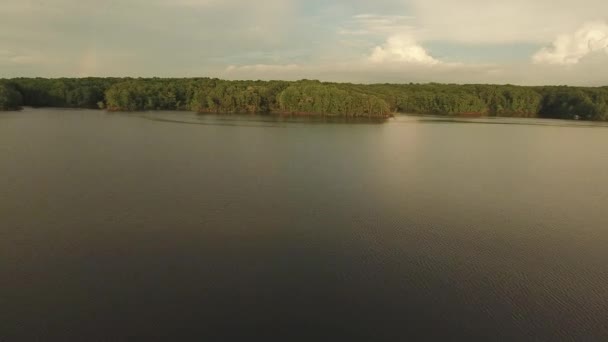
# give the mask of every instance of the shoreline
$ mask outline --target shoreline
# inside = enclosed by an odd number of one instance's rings
[[[571,124],[582,127],[608,127],[608,122],[604,121],[563,119],[555,118],[531,117],[495,116],[489,115],[468,116],[448,115],[425,113],[417,113],[399,112],[393,113],[389,116],[348,116],[327,114],[303,113],[273,112],[199,112],[188,110],[138,110],[134,111],[124,110],[112,110],[95,108],[65,107],[40,107],[24,106],[17,110],[0,110],[0,116],[3,113],[17,113],[21,111],[34,110],[45,110],[43,109],[55,110],[78,111],[78,110],[112,114],[156,113],[163,112],[187,113],[204,116],[262,116],[284,118],[312,118],[344,120],[364,120],[385,121],[402,117],[407,118],[433,119],[439,121],[443,120],[453,122],[484,123],[493,123],[492,120],[522,120],[539,121],[536,123],[519,123],[524,124],[542,125],[542,122],[563,122],[564,125]]]

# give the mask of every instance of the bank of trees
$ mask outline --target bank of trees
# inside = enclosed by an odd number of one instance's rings
[[[22,96],[20,92],[16,89],[14,85],[7,82],[0,82],[0,110],[16,110],[20,108],[23,102]]]
[[[335,85],[312,81],[289,82],[277,81],[264,82],[260,81],[226,81],[215,79],[196,79],[174,80],[154,79],[150,80],[130,80],[115,84],[106,91],[105,106],[110,110],[188,110],[204,113],[272,113],[295,114],[315,114],[345,116],[387,116],[392,113],[388,104],[378,96],[370,95],[357,90],[341,89]]]
[[[518,117],[535,117],[569,119],[608,120],[608,87],[592,88],[570,87],[524,87],[508,85],[402,84],[376,84],[370,85],[339,83],[328,83],[306,80],[294,82],[276,81],[229,81],[207,78],[169,79],[163,78],[92,78],[70,79],[19,78],[0,81],[0,110],[14,109],[20,106],[52,107],[103,108],[110,110],[136,111],[141,110],[186,110],[204,113],[283,113],[351,116],[387,116],[395,112],[460,116],[464,115]]]
[[[22,94],[24,105],[35,107],[57,107],[80,108],[97,108],[99,102],[103,102],[105,97],[105,91],[114,83],[121,81],[121,79],[111,78],[85,78],[73,79],[67,78],[55,79],[33,78],[18,78],[10,80],[21,94]]]
[[[325,84],[315,81],[303,81],[292,84],[280,93],[278,97],[278,111],[285,113],[325,113],[343,116],[388,116],[393,112],[387,102],[378,96],[353,89],[342,88],[338,85],[332,84]]]
[[[351,85],[359,88],[363,91],[368,91],[386,100],[393,111],[407,113],[447,115],[507,116],[512,117],[537,117],[542,96],[539,91],[531,87],[522,87],[506,85],[502,86],[496,85],[469,85],[433,84],[414,84],[396,85],[392,84],[370,85]]]
[[[587,120],[603,121],[608,120],[608,88],[582,88],[560,87],[545,87],[542,91],[544,95],[539,113],[540,117],[548,118],[569,119],[576,117]]]

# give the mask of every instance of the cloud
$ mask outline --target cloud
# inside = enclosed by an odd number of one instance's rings
[[[254,65],[246,65],[240,66],[232,65],[226,68],[226,73],[233,73],[248,72],[259,73],[274,72],[301,71],[303,68],[303,66],[296,64],[281,65],[263,64],[258,64]]]
[[[466,77],[472,81],[479,81],[492,73],[492,66],[476,65],[436,64],[431,68],[414,63],[388,62],[381,64],[370,63],[367,59],[342,63],[338,62],[307,64],[268,64],[233,66],[218,71],[215,76],[228,79],[262,79],[266,80],[279,79],[289,80],[308,79],[318,79],[324,81],[354,82],[359,83],[392,82],[398,83],[417,82],[456,82]]]
[[[545,63],[549,64],[566,65],[578,64],[583,58],[595,52],[604,51],[608,54],[608,24],[605,22],[592,22],[584,25],[572,34],[564,34],[557,37],[551,47],[545,47],[533,56],[533,61],[538,64]]]
[[[213,76],[240,79],[244,78],[279,79],[315,78],[327,80],[365,82],[427,82],[547,84],[608,84],[608,57],[604,43],[598,32],[605,32],[605,25],[583,26],[608,12],[608,0],[580,0],[574,5],[571,0],[374,0],[267,0],[262,4],[246,0],[134,0],[114,1],[78,0],[1,0],[0,21],[0,77],[39,76],[53,77],[86,75],[107,76]]]
[[[215,6],[233,2],[235,1],[225,0],[176,0],[172,1],[162,2],[160,3],[167,6],[179,6],[197,8],[205,8],[211,6]]]
[[[378,39],[383,39],[382,43],[374,46],[366,60],[374,64],[399,63],[411,63],[421,65],[434,65],[440,63],[440,61],[431,56],[425,48],[415,40],[416,30],[411,24],[412,16],[367,14],[359,14],[352,17],[352,19],[347,23],[347,27],[343,27],[338,30],[340,35],[360,38],[367,38],[370,40]],[[346,40],[346,42],[357,42],[350,40]]]
[[[27,50],[19,49],[18,51],[4,50],[0,50],[0,65],[11,66],[19,66],[36,65],[43,64],[47,62],[47,60],[40,52],[32,50]]]
[[[410,16],[392,15],[364,14],[359,14],[354,16],[353,17],[351,23],[352,25],[364,28],[364,32],[370,33],[380,33],[382,34],[393,33],[397,31],[409,31],[413,29],[413,27],[411,23],[414,18]]]
[[[375,47],[369,59],[373,63],[399,62],[404,63],[411,63],[429,65],[434,65],[440,63],[438,60],[429,55],[427,51],[420,45],[409,35],[396,35],[388,38],[384,45]]]
[[[417,37],[419,41],[438,40],[464,43],[469,44],[532,43],[545,44],[553,39],[561,32],[570,32],[575,30],[584,23],[603,17],[608,13],[608,1],[602,0],[579,0],[575,3],[571,0],[466,0],[451,1],[441,0],[410,0],[404,2],[403,13],[411,13],[416,17],[411,23],[420,29]]]
[[[537,65],[527,62],[489,64],[440,63],[432,65],[396,62],[372,63],[368,59],[346,62],[337,61],[324,63],[292,64],[266,64],[233,66],[215,71],[212,76],[222,78],[235,80],[242,79],[256,79],[271,80],[275,79],[292,80],[305,79],[318,79],[324,81],[366,83],[426,83],[430,82],[449,83],[472,83],[511,84],[536,86],[545,85],[598,86],[607,85],[608,75],[608,55],[604,54],[590,55],[579,63],[568,68],[558,65],[545,64]]]

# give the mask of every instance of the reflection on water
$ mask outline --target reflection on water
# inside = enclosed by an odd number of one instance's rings
[[[606,128],[603,124],[522,119],[451,119],[421,116],[398,116],[383,122],[336,120],[329,118],[209,115],[174,112],[142,113],[107,113],[99,111],[30,109],[0,116],[0,341],[52,340],[207,339],[351,340],[462,339],[505,340],[603,340],[608,334],[608,267],[608,217],[606,213],[608,156]]]
[[[305,124],[379,124],[386,123],[388,119],[382,118],[348,117],[326,116],[300,116],[278,115],[253,115],[243,114],[239,115],[229,114],[218,115],[208,114],[197,114],[181,112],[146,112],[138,115],[140,117],[149,120],[163,122],[204,125],[229,126],[252,127],[285,127],[285,124],[294,124],[298,123]]]
[[[148,120],[161,122],[206,125],[253,127],[284,127],[288,124],[367,124],[383,124],[389,122],[394,124],[429,123],[456,123],[479,124],[538,126],[603,128],[608,127],[608,123],[602,122],[579,121],[547,119],[513,118],[488,117],[480,118],[469,118],[423,115],[409,115],[401,114],[391,118],[356,117],[322,116],[300,116],[278,115],[223,114],[219,115],[209,114],[196,114],[188,112],[144,112],[131,114]],[[116,115],[125,115],[125,113],[116,113]]]
[[[427,123],[457,123],[480,124],[507,125],[541,126],[575,127],[608,127],[608,123],[604,122],[578,121],[567,120],[547,119],[517,118],[488,117],[476,118],[447,117],[445,116],[418,115],[399,115],[395,121],[403,123],[409,123],[413,121]]]

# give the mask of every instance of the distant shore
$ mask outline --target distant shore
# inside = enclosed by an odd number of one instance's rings
[[[43,107],[95,108],[112,111],[179,110],[203,113],[257,113],[278,115],[307,116],[375,117],[388,118],[399,112],[439,115],[455,117],[513,117],[600,121],[608,121],[608,87],[577,87],[557,86],[531,87],[503,85],[408,84],[358,84],[321,82],[312,80],[290,81],[229,81],[207,78],[66,78],[55,79],[33,78],[0,79],[0,110],[16,110],[22,106]]]

